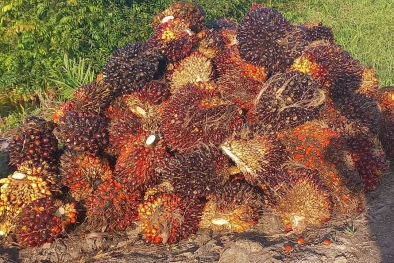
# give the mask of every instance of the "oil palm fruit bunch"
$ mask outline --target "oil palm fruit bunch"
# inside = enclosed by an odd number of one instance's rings
[[[90,197],[86,200],[85,205],[87,225],[85,225],[86,229],[93,231],[100,229],[100,231],[108,230],[109,231],[120,231],[124,230],[137,220],[138,216],[137,205],[143,201],[143,193],[139,190],[133,190],[136,188],[130,188],[128,184],[124,185],[113,178],[100,183]]]
[[[75,223],[76,210],[71,204],[60,205],[52,196],[42,198],[38,199],[25,206],[19,216],[16,231],[16,236],[17,240],[20,245],[32,247],[41,245],[47,242],[52,242],[64,232],[68,224]]]
[[[175,19],[178,18],[183,20],[190,24],[190,28],[195,34],[201,30],[205,27],[205,18],[206,14],[202,7],[194,3],[182,1],[175,3],[160,13],[156,15],[153,19],[152,25],[155,27],[162,23],[163,19],[171,18],[171,17]]]
[[[128,186],[126,187],[131,191],[138,190],[142,192],[146,192],[146,189],[156,184],[158,179],[159,170],[164,164],[165,160],[169,157],[169,153],[167,152],[163,143],[158,136],[154,134],[142,133],[139,139],[126,143],[123,147],[120,154],[117,159],[114,170],[114,177],[121,183]]]
[[[159,193],[147,196],[143,202],[138,207],[138,216],[145,241],[149,243],[160,244],[169,244],[169,245],[177,243],[182,239],[187,237],[197,232],[205,202],[201,199],[193,198],[176,193]]]
[[[166,159],[163,166],[159,170],[159,182],[169,182],[173,187],[175,192],[179,193],[185,196],[202,198],[217,191],[217,187],[221,184],[224,183],[228,176],[227,169],[229,165],[228,157],[224,155],[216,148],[205,148],[203,147],[188,153],[182,153],[176,154]]]
[[[168,17],[155,29],[155,33],[147,42],[148,46],[153,49],[161,50],[162,52],[169,62],[173,63],[178,61],[188,56],[191,52],[197,41],[195,35],[190,28],[190,24],[184,20],[179,18]]]
[[[197,47],[196,49],[207,57],[211,59],[212,59],[216,58],[218,54],[222,51],[224,47],[224,43],[223,38],[219,31],[218,31],[211,29],[206,28],[198,32],[196,36],[198,41]]]
[[[103,69],[103,82],[114,88],[114,93],[129,93],[133,91],[141,89],[146,82],[154,79],[158,79],[165,67],[166,63],[162,53],[158,50],[150,48],[145,43],[139,42],[134,42],[118,49],[113,52]]]
[[[92,112],[68,111],[64,116],[60,118],[58,125],[55,130],[56,137],[64,144],[67,149],[75,151],[87,151],[92,153],[96,153],[107,146],[108,142],[107,119]]]
[[[220,146],[222,150],[235,164],[245,177],[248,182],[263,188],[269,187],[271,185],[276,185],[276,178],[275,174],[280,170],[282,163],[286,161],[288,157],[288,155],[282,143],[273,136],[268,134],[266,135],[257,134],[246,128],[244,128],[239,132],[237,132],[232,136],[226,139]]]
[[[57,161],[58,157],[58,143],[56,138],[52,132],[55,126],[52,122],[39,117],[31,116],[26,118],[25,122],[19,127],[16,133],[11,140],[9,145],[7,148],[10,164],[17,167],[27,161],[32,161],[40,163],[45,161],[46,162],[53,163]]]
[[[291,165],[283,169],[281,174],[279,175],[283,180],[280,187],[276,188],[274,192],[270,193],[272,196],[274,201],[271,205],[277,214],[281,216],[286,231],[292,230],[296,233],[301,233],[309,226],[317,226],[321,225],[330,219],[332,214],[332,203],[330,193],[319,180],[318,171],[301,167],[297,167],[297,165]]]
[[[257,189],[246,182],[244,178],[237,176],[231,176],[228,181],[217,189],[214,193],[207,196],[208,201],[207,202],[204,209],[199,227],[204,229],[219,230],[227,230],[235,232],[241,232],[248,229],[257,223],[260,216],[259,213],[263,205],[262,199]]]
[[[72,100],[75,104],[75,110],[82,111],[96,112],[98,114],[102,113],[108,105],[112,99],[114,94],[114,88],[107,84],[103,81],[96,81],[96,80],[88,84],[75,89],[73,98]]]
[[[319,108],[325,103],[326,96],[317,81],[308,75],[301,72],[292,71],[275,75],[265,82],[263,88],[257,96],[253,114],[255,114],[258,120],[258,124],[274,131],[278,131],[281,129],[295,127],[305,122],[305,121],[314,119],[319,114]]]
[[[22,212],[24,207],[33,201],[52,195],[51,188],[43,178],[34,176],[29,176],[17,171],[5,178],[0,179],[0,222],[6,229],[0,228],[1,233],[5,235],[14,230],[17,216]]]
[[[270,74],[281,73],[285,72],[294,60],[300,55],[304,48],[308,43],[303,31],[289,22],[276,10],[271,8],[267,8],[257,4],[253,4],[249,11],[239,23],[237,30],[238,49],[242,58],[251,63],[257,66],[266,68]]]
[[[228,101],[221,99],[219,95],[208,90],[199,88],[196,85],[188,84],[181,89],[164,107],[161,116],[161,131],[168,147],[173,150],[184,153],[199,148],[204,145],[211,146],[219,145],[227,136],[231,135],[233,131],[242,121],[240,111],[236,105]]]
[[[59,168],[62,179],[62,183],[69,188],[70,195],[72,196],[75,201],[79,201],[87,199],[102,182],[106,182],[112,178],[112,171],[108,161],[104,156],[96,156],[88,153],[65,150],[61,156]]]

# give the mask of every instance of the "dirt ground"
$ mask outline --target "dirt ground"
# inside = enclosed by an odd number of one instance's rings
[[[366,195],[366,208],[362,213],[347,215],[337,215],[320,228],[309,229],[301,235],[284,232],[278,217],[267,209],[257,225],[248,231],[241,233],[234,233],[203,231],[175,246],[153,245],[146,245],[138,234],[140,230],[136,226],[124,232],[118,233],[92,233],[88,235],[80,235],[74,234],[64,238],[58,239],[53,243],[49,243],[37,248],[21,248],[9,237],[0,244],[0,263],[46,263],[65,262],[94,263],[159,262],[217,262],[221,263],[282,262],[299,262],[305,263],[330,262],[343,263],[347,262],[368,263],[382,262],[387,263],[394,263],[394,170],[393,165],[389,171],[382,176],[381,186],[374,192]],[[305,238],[305,243],[301,245],[296,242],[301,237]],[[286,253],[284,248],[288,245],[292,246],[293,250]],[[324,239],[329,239],[332,243],[327,246],[322,243]]]

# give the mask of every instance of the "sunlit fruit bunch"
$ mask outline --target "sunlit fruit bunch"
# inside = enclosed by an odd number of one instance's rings
[[[93,232],[125,230],[135,224],[139,225],[145,242],[157,244],[175,244],[202,229],[240,232],[256,226],[263,211],[270,209],[281,218],[285,230],[301,233],[307,228],[323,225],[338,213],[358,213],[363,209],[364,193],[377,190],[394,152],[394,91],[392,87],[380,88],[373,69],[360,63],[338,44],[330,28],[318,23],[293,24],[275,9],[254,4],[239,22],[227,17],[208,22],[202,7],[190,2],[177,2],[152,18],[153,34],[144,41],[128,43],[114,51],[108,58],[102,71],[92,83],[75,88],[74,97],[58,106],[51,121],[31,116],[19,127],[8,148],[10,164],[17,172],[0,181],[0,235],[15,234],[21,245],[36,246],[60,237],[68,223],[78,223],[74,228]],[[60,206],[56,203],[66,204],[71,200],[74,205]]]

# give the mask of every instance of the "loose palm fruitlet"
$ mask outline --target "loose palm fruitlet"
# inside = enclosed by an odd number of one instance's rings
[[[53,116],[53,122],[30,116],[19,128],[9,146],[10,163],[17,172],[11,176],[0,180],[0,235],[17,234],[17,240],[23,245],[38,245],[58,237],[66,222],[76,222],[72,206],[62,208],[61,223],[53,213],[52,195],[64,203],[73,201],[78,209],[78,223],[73,229],[93,232],[123,231],[135,224],[140,226],[142,237],[150,244],[174,244],[196,233],[199,228],[240,232],[255,226],[264,212],[270,209],[281,217],[285,230],[300,233],[307,228],[320,226],[338,214],[356,213],[362,210],[365,193],[377,189],[394,155],[394,89],[381,88],[373,69],[360,63],[338,44],[330,27],[312,21],[298,26],[287,19],[277,10],[254,3],[239,22],[229,17],[207,22],[204,10],[196,4],[181,1],[154,16],[152,23],[153,34],[143,41],[129,43],[113,51],[96,80],[89,84],[76,88],[73,98],[59,106]],[[38,222],[41,215],[48,220],[44,223]],[[58,152],[58,139],[61,146]]]

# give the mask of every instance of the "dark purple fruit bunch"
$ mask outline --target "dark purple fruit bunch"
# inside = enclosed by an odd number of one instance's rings
[[[57,138],[65,145],[67,149],[77,151],[87,151],[93,153],[95,153],[104,148],[108,143],[107,119],[93,113],[88,113],[73,111],[68,111],[59,121],[58,126],[55,131]]]
[[[54,128],[54,124],[52,122],[48,122],[40,117],[30,116],[26,120],[18,129],[17,132],[12,139],[7,149],[9,156],[9,163],[12,165],[18,166],[22,163],[27,161],[42,162],[56,162],[58,157],[58,142],[52,132]]]

